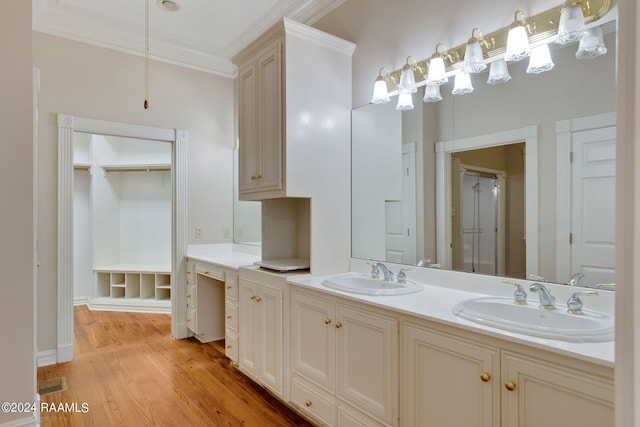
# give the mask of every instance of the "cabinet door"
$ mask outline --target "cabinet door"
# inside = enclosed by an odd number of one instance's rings
[[[504,385],[502,397],[502,426],[507,427],[541,427],[571,425],[586,427],[614,426],[614,390],[613,381],[608,379],[575,370],[559,367],[545,362],[509,352],[502,352],[502,381]]]
[[[258,343],[259,328],[254,327],[260,321],[255,303],[256,296],[255,285],[249,282],[240,279],[239,288],[239,308],[240,312],[239,327],[239,365],[245,370],[257,375],[259,362]]]
[[[416,325],[405,324],[403,332],[404,342],[403,367],[404,365],[403,412],[405,425],[417,426],[480,427],[500,426],[500,415],[499,354],[498,350],[425,329]]]
[[[239,157],[238,161],[239,175],[239,192],[243,192],[252,191],[256,185],[257,165],[260,163],[256,156],[259,145],[258,139],[257,104],[257,79],[255,62],[241,68],[240,67],[238,79],[238,105],[239,111],[238,115],[239,125]]]
[[[336,394],[362,410],[390,425],[397,425],[398,365],[397,361],[398,337],[397,323],[395,319],[376,314],[371,314],[344,307],[336,306],[336,324],[335,322],[337,347],[337,379]]]
[[[256,285],[256,296],[255,303],[258,315],[254,320],[259,323],[254,324],[254,329],[259,331],[258,343],[261,360],[260,361],[260,377],[265,385],[278,394],[282,394],[283,389],[282,387],[283,353],[282,296],[282,291],[274,288]]]
[[[273,190],[281,190],[283,186],[283,92],[282,83],[283,79],[282,60],[282,43],[278,42],[271,47],[257,60],[257,72],[259,77],[258,88],[258,128],[260,145],[258,151],[256,177],[257,186],[260,191]]]
[[[334,305],[324,300],[293,292],[292,297],[292,312],[291,316],[292,348],[291,364],[293,372],[313,381],[333,392],[335,391],[335,310]]]

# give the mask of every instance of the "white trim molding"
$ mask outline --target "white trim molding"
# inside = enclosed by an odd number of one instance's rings
[[[451,153],[476,149],[492,147],[521,142],[525,142],[525,181],[525,204],[526,274],[537,274],[538,270],[539,256],[538,232],[539,227],[538,216],[538,127],[533,125],[526,127],[471,137],[436,143],[435,149],[436,153],[436,248],[437,262],[441,264],[444,269],[451,269],[452,253],[450,244],[452,236],[451,215]]]
[[[172,327],[172,337],[177,338],[187,338],[186,321],[186,271],[184,258],[186,251],[186,167],[187,163],[186,150],[188,135],[186,131],[128,124],[76,117],[58,113],[58,246],[57,357],[57,363],[69,361],[73,359],[73,308],[74,304],[73,267],[73,132],[78,131],[92,133],[113,135],[171,142],[173,147],[172,184],[173,188],[172,249],[171,297]],[[95,309],[103,308],[93,300],[90,305]]]

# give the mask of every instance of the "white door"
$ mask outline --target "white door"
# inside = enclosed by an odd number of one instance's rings
[[[415,144],[404,144],[403,148],[402,163],[403,172],[402,189],[402,199],[398,201],[394,200],[385,202],[386,260],[390,262],[410,264],[416,264],[416,248],[417,244],[416,237],[416,207]]]
[[[571,263],[572,273],[581,272],[585,277],[580,284],[592,286],[599,284],[614,283],[615,253],[615,172],[616,130],[615,125],[586,131],[574,132],[572,136],[573,153],[572,172],[572,198]],[[557,278],[561,281],[570,278]]]

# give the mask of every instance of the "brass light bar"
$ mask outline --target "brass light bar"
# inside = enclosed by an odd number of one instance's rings
[[[529,43],[534,44],[556,35],[561,12],[564,6],[559,6],[527,18],[525,24],[529,33]],[[483,58],[487,60],[505,54],[507,35],[510,27],[505,27],[501,29],[483,36],[481,43],[483,51]],[[585,24],[589,24],[602,18],[610,9],[612,0],[583,0],[579,2],[584,14]],[[466,47],[465,43],[447,50],[447,54],[444,58],[446,73],[461,69],[464,64],[463,60]],[[416,63],[412,68],[417,86],[422,86],[426,79],[426,73],[431,57]],[[402,68],[390,73],[386,81],[388,90],[390,94],[398,89]]]

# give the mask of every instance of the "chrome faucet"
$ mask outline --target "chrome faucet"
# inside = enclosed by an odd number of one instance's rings
[[[569,285],[572,286],[579,286],[580,281],[585,277],[582,273],[576,273],[572,275],[568,282]]]
[[[571,314],[583,315],[583,303],[580,298],[580,296],[593,296],[598,295],[598,291],[583,291],[579,292],[573,293],[567,302],[567,311]]]
[[[387,281],[391,281],[394,279],[393,272],[390,270],[383,264],[379,262],[375,262],[377,263],[372,264],[371,276],[375,279],[379,278],[380,276],[379,270],[382,270],[384,276],[384,280]]]
[[[539,295],[540,305],[541,308],[549,309],[550,310],[555,309],[555,298],[550,292],[547,287],[540,283],[535,283],[529,286],[530,291],[534,292],[538,292]]]

